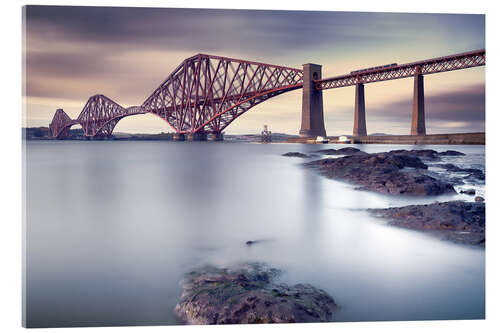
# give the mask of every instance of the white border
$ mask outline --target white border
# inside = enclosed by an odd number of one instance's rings
[[[493,331],[499,322],[498,315],[498,257],[497,235],[500,229],[494,225],[498,222],[496,209],[494,204],[498,198],[496,189],[499,184],[495,172],[499,162],[497,150],[498,130],[495,125],[499,124],[498,106],[494,103],[498,86],[494,81],[498,72],[498,47],[495,39],[499,20],[497,8],[493,1],[449,1],[421,0],[417,2],[389,1],[372,1],[366,0],[335,2],[309,2],[293,0],[272,2],[256,0],[251,2],[221,1],[213,0],[208,3],[200,0],[194,1],[134,1],[130,0],[112,1],[107,0],[69,1],[30,1],[14,0],[4,4],[1,11],[2,37],[2,111],[1,124],[2,164],[1,201],[2,213],[0,239],[2,275],[0,294],[0,326],[4,331],[15,332],[23,329],[21,325],[21,194],[21,109],[21,6],[25,4],[125,6],[203,8],[315,10],[411,12],[456,13],[486,13],[487,33],[486,106],[487,158],[487,218],[488,222],[487,261],[487,320],[483,321],[388,322],[370,323],[346,323],[291,325],[239,325],[235,326],[197,327],[170,326],[162,327],[93,328],[92,332],[124,330],[135,331],[206,332],[223,331],[278,330],[295,331],[310,330],[350,332],[402,332],[440,331],[469,332],[476,329],[485,332]],[[60,332],[79,330],[89,330],[86,328],[56,329]]]

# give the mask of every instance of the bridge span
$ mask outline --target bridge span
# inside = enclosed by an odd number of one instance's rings
[[[104,95],[95,95],[89,98],[77,119],[73,120],[61,109],[57,110],[49,126],[51,135],[55,138],[63,138],[69,135],[69,129],[75,125],[80,124],[86,138],[110,137],[117,123],[125,117],[140,114],[153,113],[168,123],[175,130],[175,139],[206,140],[209,135],[215,140],[222,139],[222,131],[237,118],[253,107],[268,99],[286,92],[302,88],[303,92],[302,107],[302,122],[299,134],[305,137],[326,136],[324,124],[322,95],[324,90],[356,85],[353,136],[367,136],[364,91],[364,84],[382,81],[414,77],[414,90],[411,135],[425,135],[424,81],[423,75],[463,69],[485,65],[485,49],[400,65],[394,64],[355,71],[345,75],[322,79],[321,74],[321,65],[311,64],[304,64],[301,69],[211,55],[199,54],[184,60],[167,78],[141,105],[125,108]]]

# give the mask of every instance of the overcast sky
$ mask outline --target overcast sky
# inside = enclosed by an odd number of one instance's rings
[[[281,11],[132,8],[28,6],[26,10],[26,126],[47,126],[57,108],[63,108],[72,119],[77,117],[89,97],[95,94],[104,94],[123,106],[140,105],[165,78],[186,58],[198,53],[206,53],[299,68],[309,62],[323,65],[323,77],[344,74],[356,69],[391,63],[403,63],[485,48],[484,15],[472,15]],[[484,131],[485,109],[485,67],[424,76],[427,133],[444,133]],[[365,85],[365,93],[368,133],[410,134],[413,80],[409,78]],[[297,134],[300,128],[301,89],[271,99],[251,109],[227,127],[226,133],[258,133],[266,123],[273,132]],[[328,135],[352,134],[354,103],[354,86],[324,91],[325,124]],[[119,122],[114,131],[127,132],[166,132],[172,130],[163,120],[153,115],[141,115],[126,118]]]

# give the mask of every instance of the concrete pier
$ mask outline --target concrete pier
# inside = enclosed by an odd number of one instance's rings
[[[223,133],[219,132],[215,132],[217,133],[209,133],[208,136],[208,140],[211,141],[223,141]]]
[[[195,133],[189,133],[187,136],[187,140],[190,141],[207,141],[207,134],[204,132],[199,132]]]
[[[414,78],[413,110],[412,115],[411,135],[426,135],[425,118],[424,95],[424,78],[422,74],[416,74]]]
[[[185,134],[181,133],[174,133],[173,136],[173,140],[176,141],[185,141],[186,139],[186,138]]]
[[[364,88],[364,84],[358,83],[357,85],[356,83],[355,104],[354,124],[353,133],[353,137],[367,136],[366,122],[365,105]]]
[[[302,137],[312,137],[321,136],[326,137],[326,133],[324,125],[323,106],[322,90],[318,90],[315,88],[313,80],[317,80],[321,79],[321,65],[313,64],[303,64],[303,83],[302,114],[302,119],[301,128],[299,134]]]

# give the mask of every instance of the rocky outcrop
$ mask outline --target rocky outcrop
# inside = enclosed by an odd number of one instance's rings
[[[460,193],[463,194],[471,195],[475,195],[476,193],[475,189],[468,189],[464,190],[461,190]]]
[[[355,155],[359,154],[363,155],[367,154],[367,153],[353,147],[344,147],[346,148],[336,149],[325,149],[316,151],[314,152],[319,153],[325,155]]]
[[[465,177],[469,179],[474,179],[482,181],[486,180],[485,179],[485,175],[482,170],[477,169],[473,168],[461,168],[455,165],[450,163],[445,163],[447,164],[437,164],[433,165],[433,166],[441,168],[451,172],[460,173],[465,173],[469,174]]]
[[[439,154],[437,155],[444,156],[465,156],[465,154],[464,153],[452,150],[448,150],[446,151],[437,153]]]
[[[181,283],[182,293],[179,303],[175,306],[175,311],[181,320],[190,324],[234,324],[257,323],[297,323],[330,321],[336,305],[332,297],[322,290],[307,284],[299,284],[291,286],[274,282],[281,271],[266,266],[262,264],[253,263],[243,265],[233,268],[219,268],[212,266],[207,266],[189,273]]]
[[[307,158],[311,157],[309,155],[298,152],[288,152],[284,154],[282,154],[282,156],[291,157]]]
[[[445,239],[460,243],[475,245],[484,246],[485,242],[485,204],[481,202],[450,201],[446,202],[421,205],[412,205],[403,207],[382,209],[371,209],[367,210],[373,215],[377,217],[387,219],[389,224],[415,230],[426,231]]]
[[[428,149],[423,149],[421,150],[395,150],[388,152],[391,154],[405,155],[418,157],[425,160],[440,160],[438,152],[434,150]]]
[[[428,160],[440,160],[440,156],[464,156],[465,154],[457,151],[449,150],[442,152],[438,152],[434,150],[430,149],[422,149],[420,150],[397,150],[391,151],[391,153],[396,154],[405,154],[420,157],[421,159]]]
[[[427,164],[423,163],[419,156],[423,156],[432,159],[436,152],[431,150],[419,150],[413,151],[399,150],[390,152],[371,154],[360,154],[342,157],[335,159],[323,159],[306,163],[304,166],[318,170],[324,176],[335,179],[344,180],[354,184],[360,185],[359,189],[394,195],[398,194],[423,196],[430,195],[437,195],[449,193],[456,193],[452,185],[430,176],[424,173],[427,168]]]

